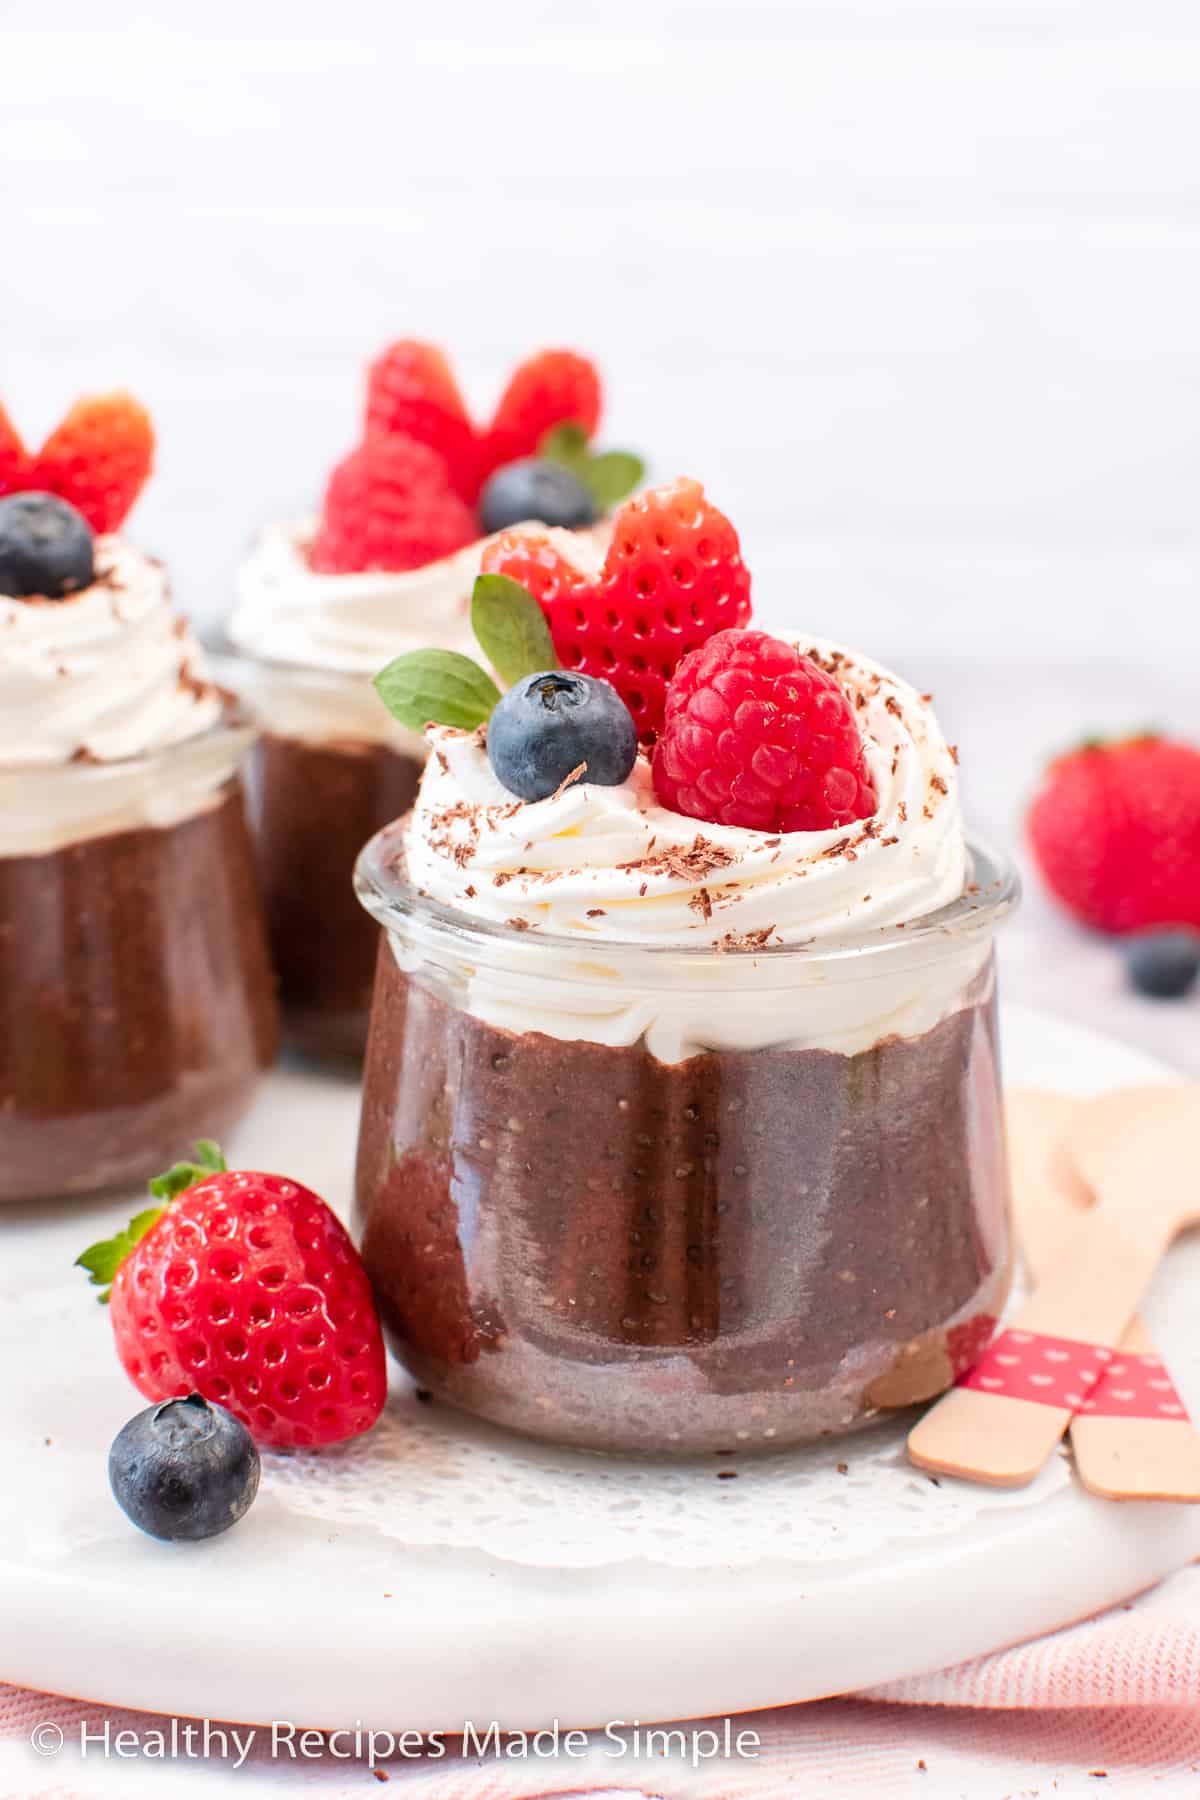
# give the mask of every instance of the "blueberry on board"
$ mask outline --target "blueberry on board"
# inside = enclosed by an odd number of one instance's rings
[[[89,586],[94,580],[93,533],[76,508],[58,497],[38,492],[22,492],[0,499],[0,594],[18,598],[41,597],[57,600]]]
[[[1166,929],[1140,934],[1127,940],[1124,947],[1127,970],[1133,986],[1141,993],[1155,998],[1172,999],[1184,997],[1194,985],[1200,972],[1200,932]]]
[[[128,1421],[114,1441],[109,1454],[109,1476],[115,1499],[133,1523],[152,1536],[170,1540],[207,1538],[223,1532],[239,1520],[254,1500],[260,1479],[260,1457],[248,1430],[231,1413],[196,1394],[152,1405]]]
[[[482,529],[488,535],[525,521],[537,521],[552,527],[579,528],[594,524],[598,516],[596,504],[587,487],[565,467],[547,459],[529,458],[503,466],[492,475],[482,490],[479,504]]]
[[[632,715],[609,682],[569,671],[554,670],[528,675],[511,687],[492,711],[487,730],[487,750],[492,769],[507,790],[525,801],[550,797],[580,765],[587,764],[582,781],[607,786],[618,786],[631,772],[637,755],[637,734]]]

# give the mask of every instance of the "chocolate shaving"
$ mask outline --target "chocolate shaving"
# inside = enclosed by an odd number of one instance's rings
[[[742,933],[728,932],[717,941],[715,948],[723,952],[736,952],[755,951],[765,948],[770,937],[776,931],[776,927],[773,924]]]
[[[531,922],[519,917],[513,917],[506,921],[509,927],[518,931],[526,931],[532,928]]]
[[[587,911],[586,916],[589,918],[605,917],[605,909],[601,908],[592,908]]]
[[[948,791],[947,785],[944,779],[938,774],[933,774],[930,778],[929,784],[932,789],[945,796]]]
[[[699,882],[711,873],[727,867],[736,860],[733,853],[707,839],[698,833],[689,847],[669,846],[651,856],[647,854],[638,859],[619,865],[622,869],[652,875],[666,875],[682,881]]]
[[[698,911],[706,922],[711,918],[713,909],[711,899],[706,887],[700,886],[688,901],[689,908]]]

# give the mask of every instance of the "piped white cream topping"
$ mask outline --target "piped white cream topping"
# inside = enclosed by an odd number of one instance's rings
[[[956,761],[926,697],[870,660],[823,640],[794,640],[837,678],[855,707],[880,805],[873,817],[842,829],[778,835],[702,823],[670,811],[657,802],[645,757],[619,788],[575,781],[544,802],[520,803],[493,776],[481,735],[438,728],[430,732],[431,755],[405,838],[407,874],[417,888],[469,919],[514,925],[532,948],[538,932],[578,940],[579,958],[547,944],[537,970],[561,975],[558,994],[479,970],[471,986],[471,1009],[495,1023],[615,1044],[645,1038],[660,1059],[673,1062],[699,1048],[760,1048],[781,1043],[854,1051],[890,1034],[915,1035],[952,1010],[980,967],[980,945],[931,969],[927,953],[907,969],[891,957],[886,975],[833,983],[815,960],[811,984],[788,975],[788,1001],[768,981],[747,979],[745,993],[728,994],[725,974],[719,1006],[700,977],[697,992],[630,991],[628,970],[603,972],[603,945],[702,946],[745,952],[776,945],[816,944],[917,921],[960,897],[969,878]]]
[[[176,744],[214,726],[222,716],[222,698],[210,680],[203,655],[185,622],[172,609],[163,566],[121,539],[100,537],[95,546],[96,580],[86,589],[58,600],[0,597],[0,767],[117,761]]]

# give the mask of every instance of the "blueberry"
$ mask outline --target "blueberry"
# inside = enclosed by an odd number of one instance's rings
[[[0,499],[0,594],[22,598],[34,596],[58,599],[89,586],[94,579],[93,535],[87,523],[74,507],[55,496],[34,492],[22,492]]]
[[[530,458],[503,466],[486,482],[480,498],[480,517],[483,530],[487,535],[526,521],[537,521],[549,526],[568,528],[586,527],[596,522],[598,511],[590,491],[564,467],[546,459]]]
[[[1124,947],[1128,975],[1133,985],[1140,993],[1157,998],[1173,999],[1185,996],[1195,983],[1200,970],[1200,934],[1192,931],[1167,929],[1147,932],[1128,939]]]
[[[548,671],[524,677],[502,697],[489,718],[486,746],[493,771],[508,791],[524,800],[538,800],[553,794],[574,770],[586,763],[585,781],[607,786],[618,786],[631,773],[637,754],[637,732],[630,712],[608,681],[566,671]]]
[[[109,1457],[109,1475],[114,1496],[128,1517],[142,1530],[161,1539],[202,1539],[222,1533],[243,1516],[256,1496],[260,1473],[260,1456],[248,1431],[231,1413],[196,1394],[153,1405],[131,1419],[114,1440]]]

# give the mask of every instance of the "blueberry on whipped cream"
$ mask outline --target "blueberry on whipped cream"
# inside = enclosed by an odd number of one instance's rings
[[[56,600],[90,585],[94,577],[93,535],[84,517],[68,502],[50,494],[32,491],[10,495],[0,500],[0,593],[11,597]]]
[[[506,789],[523,800],[538,801],[553,795],[564,783],[579,778],[607,787],[619,786],[629,776],[637,756],[637,736],[632,716],[609,683],[588,676],[548,669],[525,677],[506,693],[495,708],[487,726],[487,754],[493,771]]]

